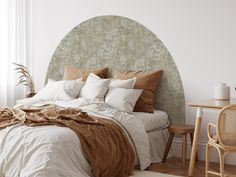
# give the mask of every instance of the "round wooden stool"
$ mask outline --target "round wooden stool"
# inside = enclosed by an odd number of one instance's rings
[[[169,131],[170,135],[167,142],[165,150],[163,157],[162,162],[165,162],[171,146],[174,135],[175,134],[182,134],[182,162],[183,168],[185,167],[186,163],[187,145],[187,134],[190,134],[191,144],[192,146],[194,131],[194,126],[190,125],[170,125],[169,127]],[[197,157],[196,158],[197,160]]]

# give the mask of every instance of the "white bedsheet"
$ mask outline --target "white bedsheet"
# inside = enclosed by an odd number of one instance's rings
[[[72,177],[79,176],[83,177],[92,176],[90,167],[83,155],[79,139],[73,131],[65,127],[50,126],[30,127],[19,125],[8,127],[0,131],[0,174],[4,175],[4,177],[50,177]],[[118,122],[127,130],[133,142],[139,161],[140,166],[142,170],[149,166],[151,162],[150,157],[150,146],[144,125],[141,120],[136,118],[134,115],[119,111],[102,102],[98,102],[78,99],[70,102],[56,102],[59,106],[68,107],[76,107],[89,112],[89,114],[113,117]]]
[[[142,121],[145,127],[145,129],[148,133],[150,131],[162,129],[168,126],[169,124],[168,116],[166,112],[158,110],[154,110],[154,113],[135,112],[133,114]]]

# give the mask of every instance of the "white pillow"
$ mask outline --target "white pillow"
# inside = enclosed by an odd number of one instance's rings
[[[81,89],[84,85],[86,83],[81,80],[83,79],[73,80],[67,80],[55,81],[51,79],[49,79],[48,82],[44,88],[37,93],[34,97],[35,98],[41,100],[49,100],[51,101],[62,100],[66,101],[74,99],[78,96]]]
[[[108,89],[110,83],[110,79],[102,79],[96,75],[92,73],[90,73],[86,81],[86,83],[83,88],[82,88],[79,96],[88,99],[100,99],[104,100],[105,95]]]
[[[109,88],[119,88],[132,89],[136,81],[136,77],[133,77],[135,78],[125,80],[117,79],[112,79],[110,83]]]
[[[105,102],[109,104],[109,105],[122,111],[129,112],[133,112],[133,109],[137,101],[143,90],[141,89],[133,89],[115,88],[110,88],[106,96]]]

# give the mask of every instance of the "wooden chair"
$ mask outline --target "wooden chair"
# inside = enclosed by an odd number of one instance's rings
[[[185,167],[186,163],[187,145],[187,134],[191,135],[190,136],[191,141],[191,145],[193,141],[194,130],[194,126],[190,125],[170,125],[169,128],[169,134],[170,132],[169,138],[166,145],[165,151],[163,157],[162,162],[165,162],[169,151],[172,143],[173,138],[175,134],[181,134],[182,136],[182,164],[183,168]]]
[[[226,154],[229,153],[236,152],[236,104],[235,104],[224,107],[221,111],[218,116],[217,122],[216,125],[211,123],[208,124],[207,132],[209,140],[208,141],[206,148],[206,165],[205,176],[208,177],[208,174],[218,175],[218,176],[222,177],[225,175],[224,168],[224,159]],[[210,151],[212,147],[216,148],[218,152],[219,156],[220,168],[220,172],[217,172],[209,170]],[[213,133],[213,127],[215,131]]]

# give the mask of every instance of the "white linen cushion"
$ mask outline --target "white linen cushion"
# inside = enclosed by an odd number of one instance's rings
[[[110,88],[106,96],[105,102],[109,104],[109,105],[122,111],[129,112],[133,112],[133,108],[134,108],[136,102],[141,94],[143,90],[141,89],[133,89],[115,88]]]
[[[117,79],[112,79],[110,83],[109,88],[119,88],[132,89],[136,81],[136,77],[133,77],[135,78],[125,80]]]
[[[49,100],[51,101],[62,100],[66,101],[74,99],[78,96],[81,89],[84,85],[86,83],[81,80],[83,79],[71,80],[67,80],[55,81],[51,79],[49,79],[48,82],[45,87],[36,94],[33,98],[35,98],[39,100]]]
[[[108,89],[110,83],[110,79],[102,79],[96,75],[92,73],[90,73],[83,88],[82,88],[79,96],[83,98],[90,99],[102,99],[104,100],[105,95]]]

